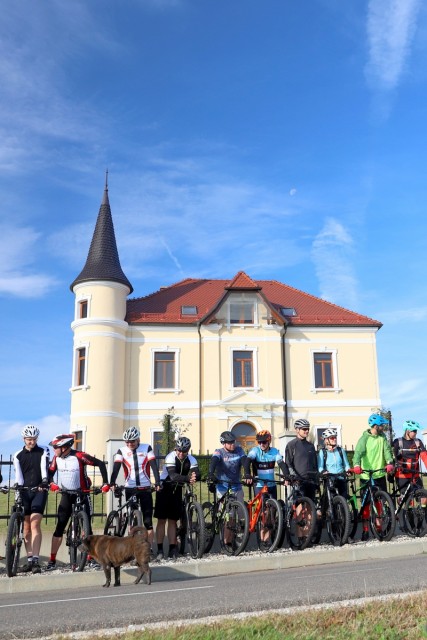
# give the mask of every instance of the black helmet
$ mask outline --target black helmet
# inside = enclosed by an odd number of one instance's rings
[[[221,433],[220,438],[220,442],[221,444],[228,443],[233,443],[237,440],[235,436],[232,432],[228,431],[225,431]]]

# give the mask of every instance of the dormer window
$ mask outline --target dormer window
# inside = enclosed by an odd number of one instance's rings
[[[286,317],[293,317],[297,315],[295,308],[286,307],[282,307],[280,310],[282,315]]]
[[[183,305],[182,307],[181,305],[181,315],[185,315],[189,316],[193,315],[197,315],[198,311],[196,306],[187,305]]]
[[[254,325],[257,321],[257,306],[255,297],[242,294],[240,295],[233,295],[229,301],[229,324],[248,325]]]

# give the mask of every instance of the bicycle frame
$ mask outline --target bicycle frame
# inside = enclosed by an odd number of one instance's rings
[[[268,483],[273,481],[270,480],[264,480],[256,477],[252,480],[256,481],[260,481],[264,482],[264,484],[260,491],[252,499],[248,501],[247,505],[249,514],[249,530],[251,533],[255,532],[258,521],[264,505],[266,500],[272,497],[269,491]],[[274,481],[277,484],[281,484],[281,482]]]
[[[405,473],[411,474],[412,476],[402,494],[397,487],[393,492],[392,497],[397,505],[395,511],[396,517],[401,512],[408,497],[423,488],[416,484],[416,480],[415,475],[423,476],[427,474],[417,471],[410,471],[405,469]]]

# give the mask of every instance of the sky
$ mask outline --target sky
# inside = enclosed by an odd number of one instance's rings
[[[417,420],[427,428],[427,336],[427,233],[426,126],[427,104],[427,5],[419,0],[161,0],[49,0],[42,2],[3,0],[0,27],[0,303],[1,319],[0,454],[8,456],[21,446],[20,432],[26,423],[38,424],[45,443],[56,433],[69,431],[74,298],[68,287],[84,266],[102,197],[107,167],[109,172],[109,194],[122,268],[134,287],[134,296],[142,296],[185,278],[231,278],[242,269],[253,279],[274,279],[383,322],[377,341],[382,406],[391,410],[396,433],[405,419]]]

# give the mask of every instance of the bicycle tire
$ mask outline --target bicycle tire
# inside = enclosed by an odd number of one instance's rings
[[[351,522],[349,509],[346,499],[340,495],[335,495],[332,499],[331,507],[332,511],[331,517],[327,519],[326,526],[329,537],[334,546],[341,546],[347,543],[349,535]]]
[[[9,523],[7,531],[5,559],[8,578],[16,576],[18,568],[20,556],[20,552],[23,540],[22,533],[24,518],[22,514],[17,512],[13,512],[10,517]]]
[[[79,549],[83,539],[89,535],[90,529],[89,520],[87,514],[83,511],[78,511],[72,518],[69,528],[69,536],[68,534],[69,547],[70,565],[73,571],[82,572],[86,564],[88,552]]]
[[[279,503],[276,499],[270,497],[265,500],[263,507],[259,515],[256,526],[256,533],[259,551],[266,553],[272,553],[277,549],[282,538],[283,526],[283,511]],[[269,531],[268,540],[262,540],[262,536],[266,529]]]
[[[228,555],[236,556],[243,552],[247,544],[249,537],[249,518],[247,506],[238,499],[228,500],[222,515],[219,530],[219,534],[221,549]]]
[[[133,509],[131,512],[129,525],[129,529],[133,528],[134,527],[142,527],[143,525],[143,517],[142,513],[140,509]],[[124,534],[124,530],[122,534],[123,536]]]
[[[207,501],[202,504],[202,508],[204,521],[205,525],[205,540],[204,553],[208,553],[211,549],[213,545],[215,537],[214,509],[214,506],[211,502]]]
[[[104,527],[104,535],[116,536],[119,537],[120,535],[120,516],[118,511],[112,510],[108,515]]]
[[[352,499],[347,499],[347,503],[349,511],[350,517],[350,527],[349,534],[348,538],[354,540],[356,535],[359,521],[359,516],[357,507]]]
[[[206,532],[202,506],[196,500],[188,505],[187,516],[188,527],[187,528],[187,539],[191,557],[195,559],[201,558],[205,550]]]
[[[292,549],[297,550],[302,550],[308,547],[311,543],[316,525],[317,519],[317,511],[314,502],[309,498],[303,496],[296,499],[292,506],[289,516],[289,522],[288,531],[289,543]],[[298,514],[297,511],[298,507],[301,507]]]
[[[406,533],[412,537],[423,537],[427,532],[427,507],[421,504],[422,499],[427,501],[427,491],[423,489],[417,489],[407,497],[403,506],[402,513],[403,526]]]
[[[396,517],[393,502],[389,494],[381,490],[377,490],[374,495],[369,507],[369,522],[371,531],[374,537],[380,541],[389,541],[394,535],[396,524]],[[378,519],[381,523],[380,527],[378,524]]]

